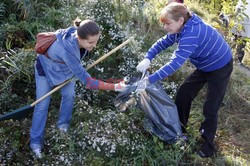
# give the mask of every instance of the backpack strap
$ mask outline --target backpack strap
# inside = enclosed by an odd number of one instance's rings
[[[53,59],[48,55],[47,50],[44,55],[49,59],[53,61],[59,63],[64,64],[66,63],[62,61],[58,61]]]

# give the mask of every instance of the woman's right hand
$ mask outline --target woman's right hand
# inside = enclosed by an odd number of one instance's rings
[[[136,68],[137,70],[138,71],[144,73],[145,73],[145,72],[149,67],[151,62],[150,61],[148,58],[143,59],[139,64],[138,64]]]
[[[122,92],[126,90],[128,86],[128,85],[125,84],[124,81],[122,81],[113,85],[115,85],[115,87],[114,88],[116,92]]]

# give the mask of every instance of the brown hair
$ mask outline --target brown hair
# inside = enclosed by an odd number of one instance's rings
[[[189,19],[192,16],[190,11],[188,10],[186,6],[180,3],[174,2],[171,3],[164,7],[165,8],[161,11],[160,20],[162,23],[166,23],[167,21],[167,17],[168,17],[176,21],[180,20],[178,19],[182,17],[184,18],[184,23],[186,23]]]
[[[74,25],[79,28],[77,28],[77,35],[82,39],[87,39],[89,35],[91,36],[98,35],[100,33],[100,29],[96,23],[92,20],[83,20],[83,21],[78,18],[75,20],[74,21]]]

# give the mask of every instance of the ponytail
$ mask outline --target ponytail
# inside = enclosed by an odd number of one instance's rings
[[[79,27],[81,22],[82,22],[82,20],[78,18],[76,18],[73,22],[75,27]]]

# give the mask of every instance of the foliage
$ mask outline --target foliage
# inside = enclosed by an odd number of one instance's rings
[[[5,6],[1,1],[0,6],[0,24],[2,22],[4,17],[5,11]]]
[[[14,108],[20,106],[23,102],[27,102],[32,97],[29,95],[33,94],[34,84],[33,76],[34,74],[33,67],[34,59],[34,52],[26,51],[17,51],[11,50],[4,53],[3,52],[3,56],[1,59],[0,63],[1,73],[0,78],[1,76],[0,93],[1,91],[0,99],[1,103],[0,108],[0,110],[5,112],[6,111]],[[21,95],[25,92],[26,94],[25,98]]]
[[[84,13],[78,13],[79,17],[83,19],[90,18],[88,19],[93,19],[97,22],[100,27],[101,31],[101,37],[99,42],[96,48],[95,52],[90,54],[89,59],[83,60],[86,61],[86,65],[94,61],[92,59],[96,59],[102,55],[113,49],[123,42],[129,38],[134,37],[136,38],[136,35],[130,35],[124,28],[121,24],[117,23],[115,15],[115,6],[112,1],[95,1],[88,1],[79,6],[79,11]],[[127,46],[118,51],[108,58],[103,62],[96,67],[95,68],[96,70],[92,72],[90,71],[91,75],[96,78],[106,80],[111,78],[114,79],[122,79],[120,75],[126,76],[134,70],[136,62],[137,54],[140,54],[140,47],[142,43],[136,42],[131,43]],[[130,68],[127,67],[130,66]]]
[[[6,50],[12,49],[18,47],[22,47],[29,42],[32,42],[35,38],[34,36],[40,31],[52,31],[62,25],[64,20],[62,20],[63,13],[57,10],[61,5],[60,1],[50,1],[28,0],[3,0],[0,5],[0,21],[1,31],[0,46]]]
[[[239,110],[238,105],[247,104],[236,96],[233,95],[235,90],[243,87],[241,86],[250,79],[236,71],[233,75],[233,81],[229,88],[230,90],[227,95],[220,114],[220,121],[218,129],[218,137],[216,141],[220,148],[227,149],[227,151],[221,150],[216,158],[208,159],[200,159],[192,153],[198,146],[200,140],[199,136],[198,127],[203,118],[200,109],[202,106],[201,100],[206,96],[203,90],[195,101],[192,109],[188,131],[188,135],[189,141],[184,145],[176,143],[177,144],[167,145],[156,137],[144,131],[143,112],[137,109],[133,109],[125,113],[121,113],[111,107],[98,107],[92,106],[85,100],[81,94],[77,94],[76,105],[69,133],[65,135],[59,132],[56,127],[57,110],[53,108],[49,114],[46,141],[44,151],[45,155],[42,160],[34,160],[28,148],[28,137],[30,121],[26,119],[20,122],[16,121],[10,121],[2,122],[0,132],[2,136],[0,142],[5,147],[0,149],[0,161],[4,164],[18,163],[24,165],[28,165],[37,163],[49,165],[51,164],[74,165],[113,165],[117,164],[122,165],[141,165],[145,164],[150,165],[193,165],[202,164],[231,165],[248,165],[245,159],[249,157],[243,152],[248,150],[247,133],[248,121],[245,112],[249,110],[249,106],[243,107]],[[238,138],[241,142],[241,151],[236,145]],[[9,132],[12,132],[11,139],[5,139],[9,137]],[[249,92],[245,92],[244,96],[249,96]],[[227,136],[235,141],[227,140]],[[17,160],[20,158],[26,158],[26,160]],[[236,146],[230,149],[231,144]],[[243,120],[245,124],[239,122]],[[244,80],[238,80],[239,77]],[[238,127],[241,123],[241,128]]]
[[[213,1],[204,1],[201,3],[206,9],[206,13],[209,13],[209,15],[203,15],[202,13],[204,13],[204,8],[202,8],[202,10],[196,5],[198,7],[194,7],[193,4],[197,4],[199,4],[198,3],[194,1],[190,1],[191,3],[189,5],[195,8],[195,12],[201,13],[201,15],[203,17],[212,25],[219,30],[219,31],[225,38],[231,47],[233,51],[234,58],[237,63],[239,62],[238,58],[242,53],[241,49],[243,43],[249,43],[249,38],[243,37],[241,37],[241,35],[244,30],[242,23],[245,17],[246,18],[250,18],[243,11],[245,10],[246,0],[242,0],[243,5],[239,7],[242,9],[236,8],[236,7],[239,1],[231,0],[226,1],[222,0],[215,0]],[[227,28],[223,23],[219,18],[219,14],[220,14],[222,13],[229,18],[229,25]],[[250,48],[248,44],[246,44],[245,50],[245,54],[249,53]],[[243,64],[248,65],[249,62],[248,62]],[[244,50],[243,53],[244,55]]]

